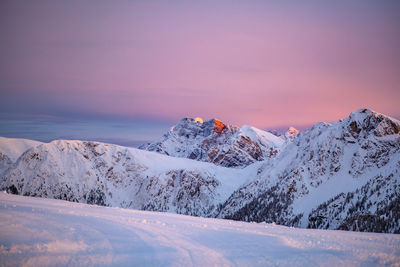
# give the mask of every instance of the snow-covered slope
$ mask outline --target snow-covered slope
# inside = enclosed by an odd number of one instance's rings
[[[201,123],[189,118],[183,119],[160,139],[154,142],[140,147],[142,149],[156,152],[176,157],[180,157],[194,159],[200,161],[211,162],[217,165],[229,167],[245,167],[257,161],[273,158],[279,152],[283,146],[284,140],[272,134],[250,126],[244,126],[240,128],[224,124],[218,120],[214,119]]]
[[[20,155],[27,150],[32,147],[42,144],[41,142],[32,140],[13,138],[0,137],[0,152],[8,157],[14,162],[17,160]]]
[[[73,141],[52,141],[54,142],[39,145],[30,149],[21,156],[13,168],[8,170],[4,175],[0,187],[16,194],[68,200],[76,202],[150,210],[173,212],[201,216],[211,216],[215,211],[218,205],[224,202],[236,188],[248,179],[255,178],[257,171],[256,165],[241,169],[219,167],[209,163],[200,162],[188,159],[170,157],[158,153],[95,142]]]
[[[55,200],[24,197],[0,193],[0,265],[5,266],[140,266],[361,266],[397,266],[400,262],[400,236],[396,235],[303,229],[298,229],[262,223],[260,224],[201,218],[171,214],[102,207]]]
[[[41,144],[41,142],[31,140],[21,139],[10,138],[0,137],[0,178],[2,177],[2,173],[12,166],[12,165],[24,152],[30,148]]]
[[[355,111],[347,118],[335,123],[320,123],[308,130],[301,133],[274,159],[265,163],[259,170],[259,177],[237,190],[224,205],[219,215],[220,218],[230,218],[238,220],[276,222],[280,224],[316,228],[341,229],[400,233],[400,126],[397,120],[366,109]]]

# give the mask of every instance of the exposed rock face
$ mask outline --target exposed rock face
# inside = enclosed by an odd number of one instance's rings
[[[220,121],[216,119],[214,119],[214,126],[213,131],[219,134],[221,134],[224,128],[225,128],[225,124]]]
[[[213,119],[202,123],[196,122],[194,119],[186,118],[183,119],[167,133],[163,137],[157,141],[140,147],[142,149],[153,151],[172,156],[188,158],[200,161],[210,162],[220,166],[231,167],[244,167],[256,162],[275,157],[283,146],[284,140],[270,133],[248,126],[244,126],[240,128],[234,126],[226,125],[217,119]]]
[[[398,135],[400,132],[400,126],[397,120],[376,112],[366,109],[361,109],[356,112],[351,113],[348,119],[349,121],[349,131],[352,136],[356,138],[360,135],[365,138],[372,134],[377,137],[381,137],[389,135]]]

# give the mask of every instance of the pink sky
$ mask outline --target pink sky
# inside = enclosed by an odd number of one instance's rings
[[[189,3],[158,1],[3,1],[0,11],[0,114],[40,114],[54,116],[117,116],[176,121],[183,117],[217,118],[235,125],[251,124],[263,129],[285,125],[308,125],[321,121],[335,121],[362,107],[367,107],[392,116],[400,116],[400,5],[395,1],[350,1],[339,1],[331,4],[314,1],[301,4],[291,0],[283,4],[265,1],[230,1]]]

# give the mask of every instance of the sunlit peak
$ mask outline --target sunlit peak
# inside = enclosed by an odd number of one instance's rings
[[[203,119],[199,117],[196,117],[195,120],[195,122],[199,122],[201,125],[203,123]]]

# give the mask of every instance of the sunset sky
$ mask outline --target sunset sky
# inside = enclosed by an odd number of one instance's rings
[[[111,142],[115,139],[124,139],[123,143],[147,141],[156,138],[183,117],[218,118],[227,123],[240,126],[245,124],[264,129],[279,128],[293,125],[301,128],[322,121],[335,121],[362,107],[366,107],[394,117],[400,118],[400,1],[169,1],[61,1],[2,1],[0,11],[0,135],[48,140],[56,138],[99,139]]]

